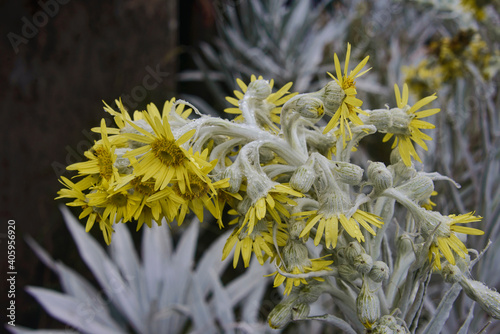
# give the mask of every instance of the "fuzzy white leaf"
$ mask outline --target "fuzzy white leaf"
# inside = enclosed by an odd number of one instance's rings
[[[86,304],[73,297],[47,289],[34,287],[27,287],[26,289],[44,308],[51,316],[77,329],[81,332],[90,334],[95,333],[109,334],[126,333],[117,328],[109,327],[103,320],[103,314],[95,311],[87,307]]]

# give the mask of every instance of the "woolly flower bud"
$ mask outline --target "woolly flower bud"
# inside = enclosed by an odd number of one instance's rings
[[[395,134],[410,136],[411,134],[409,126],[412,119],[411,115],[407,114],[406,108],[401,109],[399,108],[390,109],[391,125],[387,128],[387,132]]]
[[[263,197],[267,195],[268,191],[273,188],[274,184],[266,175],[261,173],[247,171],[247,194],[252,200],[256,200]]]
[[[283,110],[292,110],[296,112],[305,118],[316,119],[324,115],[324,109],[322,100],[309,94],[301,94],[286,102],[284,106],[283,105]]]
[[[373,264],[373,260],[371,256],[367,254],[361,254],[356,257],[353,262],[353,266],[358,272],[362,274],[369,273],[372,268]]]
[[[361,245],[358,242],[354,241],[349,243],[347,247],[344,248],[344,253],[347,260],[352,263],[356,257],[360,255],[365,253],[365,251]]]
[[[298,220],[291,218],[290,217],[287,224],[288,232],[290,236],[290,238],[297,239],[299,238],[299,236],[306,225],[306,222],[303,220]]]
[[[397,254],[399,254],[403,255],[413,251],[413,244],[411,238],[408,234],[404,234],[397,238],[396,242]]]
[[[460,269],[456,266],[449,264],[449,263],[445,265],[441,271],[441,274],[445,282],[450,283],[456,283],[462,280],[463,279],[463,275]]]
[[[291,267],[298,266],[303,267],[309,265],[310,261],[308,257],[308,250],[306,246],[303,242],[289,238],[283,250],[282,254],[285,262]]]
[[[231,193],[236,193],[239,191],[242,181],[243,175],[241,169],[237,167],[233,167],[236,165],[232,165],[224,170],[223,174],[223,178],[229,178],[229,187],[225,189],[227,191]]]
[[[325,85],[320,91],[322,94],[324,104],[327,109],[334,113],[340,106],[343,100],[346,96],[343,89],[334,81],[331,81]]]
[[[305,303],[297,303],[292,309],[292,319],[295,320],[302,319],[308,316],[310,311],[310,307],[309,304]]]
[[[357,278],[359,277],[359,273],[355,270],[349,265],[345,264],[340,264],[342,265],[339,265],[337,269],[338,269],[339,276],[346,281],[353,281]]]
[[[277,305],[274,308],[268,315],[268,322],[271,328],[276,329],[282,328],[288,324],[292,319],[292,308],[296,303],[298,296],[291,296],[283,300]]]
[[[377,129],[379,131],[386,132],[387,130],[391,125],[392,121],[391,114],[391,110],[387,109],[376,109],[374,110],[368,111],[369,113],[368,120],[364,123],[366,124],[370,124],[374,125]]]
[[[357,298],[356,302],[357,314],[358,318],[365,327],[366,328],[370,329],[380,316],[380,303],[378,298],[369,288],[367,281],[364,281],[360,292]]]
[[[396,187],[396,189],[410,198],[417,202],[428,199],[434,190],[434,183],[428,176],[418,175],[400,186]]]
[[[371,162],[367,170],[368,179],[373,185],[376,190],[382,191],[392,186],[393,180],[392,174],[386,167],[384,163],[378,162]]]
[[[497,292],[488,288],[488,287],[481,282],[470,279],[464,277],[464,278],[459,282],[467,296],[479,304],[483,310],[487,312],[490,316],[500,321],[500,294]]]
[[[373,264],[372,268],[368,274],[370,278],[371,279],[375,282],[381,282],[384,280],[388,279],[390,274],[388,265],[382,261],[375,261]]]
[[[267,163],[271,161],[275,158],[274,152],[272,150],[265,148],[261,148],[259,151],[259,159],[261,163]]]
[[[272,90],[270,86],[268,81],[260,79],[261,80],[256,80],[250,83],[245,94],[247,96],[255,98],[259,100],[263,100],[265,99],[271,94]]]
[[[358,185],[361,181],[363,174],[363,169],[357,165],[346,162],[342,162],[336,161],[338,162],[333,162],[333,168],[335,177],[340,181],[347,184],[352,185]]]
[[[290,180],[290,185],[293,189],[303,193],[307,193],[310,189],[316,178],[316,174],[312,165],[307,164],[298,167],[292,176]]]

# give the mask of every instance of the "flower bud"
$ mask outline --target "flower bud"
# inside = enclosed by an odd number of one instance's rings
[[[410,252],[413,252],[413,243],[411,238],[408,234],[404,234],[397,238],[396,243],[398,257],[400,253],[401,255],[399,256],[402,256]]]
[[[453,284],[458,282],[463,279],[463,275],[460,269],[456,266],[448,263],[442,268],[441,273],[442,276],[445,282]]]
[[[324,104],[324,108],[332,114],[334,114],[340,106],[345,96],[346,96],[343,90],[336,82],[332,80],[324,86],[321,90],[316,93],[322,100]]]
[[[404,180],[407,180],[412,178],[416,176],[417,172],[413,166],[406,166],[402,160],[393,165],[393,170],[395,174],[395,175]],[[393,152],[397,150],[396,148]]]
[[[407,196],[411,199],[417,202],[424,200],[429,198],[431,194],[434,190],[434,184],[432,180],[428,177],[423,175],[417,175],[411,179],[407,182],[395,188]]]
[[[459,282],[467,296],[479,304],[483,310],[489,314],[492,317],[500,321],[500,294],[497,292],[488,288],[488,287],[481,282],[470,279],[464,277],[460,282]]]
[[[355,279],[359,277],[359,273],[355,270],[349,265],[345,264],[342,264],[338,266],[338,271],[339,275],[343,280],[351,282],[355,280]]]
[[[297,300],[298,296],[291,296],[288,298],[283,299],[278,305],[277,304],[274,308],[268,315],[268,322],[271,328],[277,329],[285,327],[288,323],[292,321],[292,309]]]
[[[392,108],[394,109],[390,109],[390,113],[391,121],[390,125],[387,129],[387,132],[395,134],[410,136],[411,134],[409,126],[411,121],[411,116],[407,114],[405,108],[401,109],[397,108]]]
[[[292,110],[300,115],[305,118],[314,119],[321,117],[324,113],[324,109],[322,100],[309,94],[301,94],[296,96],[285,103],[283,107],[284,110]]]
[[[231,193],[236,193],[239,191],[242,181],[243,175],[241,169],[236,166],[237,165],[232,165],[224,170],[223,174],[223,178],[229,178],[229,187],[225,189],[227,191]]]
[[[387,129],[391,126],[392,122],[392,119],[390,114],[392,110],[386,109],[374,109],[376,110],[366,111],[369,112],[368,120],[364,123],[374,125],[377,129],[379,131],[383,132],[387,132]]]
[[[260,79],[250,82],[250,83],[245,94],[247,96],[255,98],[259,100],[263,100],[265,99],[271,94],[272,90],[267,80]]]
[[[384,280],[388,279],[390,274],[388,265],[382,261],[375,261],[373,264],[372,268],[369,273],[369,278],[373,280],[375,282],[381,282]]]
[[[352,185],[358,185],[361,181],[363,174],[363,169],[360,167],[352,163],[336,161],[337,162],[333,162],[333,168],[335,177],[340,181],[347,184]]]
[[[364,281],[360,292],[357,298],[356,303],[357,312],[358,318],[365,327],[366,328],[370,329],[373,325],[380,317],[380,303],[378,298],[369,288],[367,281]]]
[[[310,189],[314,182],[316,178],[316,174],[312,165],[307,164],[298,167],[292,176],[290,180],[290,185],[293,189],[303,193],[307,193]]]
[[[374,334],[395,334],[394,332],[389,326],[385,325],[378,325],[369,333]]]
[[[289,267],[293,267],[298,266],[303,267],[309,265],[310,261],[308,257],[308,250],[305,244],[301,241],[289,238],[286,245],[283,248],[282,254],[285,262]]]
[[[361,254],[356,257],[353,262],[353,266],[360,274],[364,274],[369,273],[372,268],[373,264],[373,260],[371,256],[367,254]]]
[[[309,304],[305,303],[297,303],[292,309],[292,319],[295,320],[303,319],[308,316],[310,311],[310,307]]]
[[[365,253],[365,251],[361,245],[357,241],[353,241],[348,244],[348,246],[344,248],[344,253],[347,260],[352,263],[356,257],[360,255]]]
[[[368,179],[369,179],[377,191],[382,191],[392,186],[393,180],[392,174],[383,163],[379,162],[371,162],[367,170]]]
[[[294,217],[290,217],[288,221],[287,225],[290,238],[297,239],[299,238],[299,236],[305,227],[307,223],[303,220],[297,220],[292,218]]]

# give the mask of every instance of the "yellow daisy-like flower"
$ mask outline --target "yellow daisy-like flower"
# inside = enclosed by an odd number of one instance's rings
[[[273,240],[273,222],[260,221],[255,227],[251,234],[246,233],[246,231],[241,231],[237,226],[227,240],[223,250],[222,260],[225,260],[235,246],[235,250],[233,260],[233,267],[236,268],[241,254],[245,268],[249,266],[252,253],[252,250],[261,265],[263,265],[267,258],[273,258],[275,255]],[[288,237],[283,228],[278,228],[276,237],[278,246],[284,246]],[[232,221],[236,222],[242,217],[239,217]]]
[[[332,270],[329,266],[334,262],[331,260],[325,260],[322,258],[314,259],[310,259],[310,266],[293,266],[289,272],[291,274],[295,275],[326,270]],[[293,286],[298,286],[301,284],[308,284],[306,278],[301,278],[287,277],[282,275],[277,271],[267,276],[271,276],[275,275],[274,283],[273,287],[278,287],[286,281],[285,289],[284,294],[289,295],[292,290]],[[320,277],[314,277],[312,278],[318,281],[324,281],[324,279]]]
[[[473,212],[459,215],[449,215],[449,222],[447,222],[451,231],[448,236],[436,237],[437,240],[431,246],[429,250],[429,260],[432,260],[433,254],[435,259],[434,266],[437,269],[441,270],[441,253],[450,264],[455,265],[456,263],[452,250],[462,258],[464,258],[468,251],[466,247],[460,239],[456,236],[454,232],[472,235],[482,235],[485,233],[478,229],[456,225],[457,224],[464,224],[481,221],[482,217],[473,215]]]
[[[361,100],[356,98],[357,93],[355,83],[355,79],[361,76],[371,69],[368,69],[360,73],[361,69],[365,66],[370,56],[365,57],[348,75],[348,68],[351,49],[351,46],[348,42],[346,58],[343,75],[342,73],[339,60],[336,52],[334,55],[334,63],[337,77],[328,72],[328,73],[342,89],[345,95],[339,108],[335,112],[331,119],[325,128],[323,134],[327,133],[334,128],[340,123],[340,131],[345,141],[345,129],[346,127],[349,133],[349,139],[352,135],[351,130],[348,122],[349,120],[356,125],[362,125],[363,123],[357,114],[367,114],[359,108],[362,104]]]
[[[290,217],[290,214],[283,204],[284,203],[292,205],[296,205],[296,202],[289,198],[288,195],[299,197],[303,197],[303,194],[294,190],[287,185],[279,184],[275,184],[267,193],[266,195],[258,199],[251,205],[246,214],[243,222],[240,228],[240,230],[247,226],[248,226],[247,234],[251,234],[256,224],[268,214],[279,224],[281,224],[280,212],[284,217]]]
[[[411,157],[420,162],[422,162],[414,147],[412,141],[413,141],[426,150],[428,149],[424,141],[425,140],[432,140],[432,138],[421,131],[421,129],[432,129],[436,127],[432,124],[421,120],[421,119],[435,114],[439,112],[439,108],[428,109],[416,112],[421,108],[426,105],[435,100],[438,96],[434,95],[428,96],[418,101],[412,107],[408,106],[408,86],[404,83],[402,96],[398,87],[397,84],[394,86],[396,98],[398,108],[399,108],[408,115],[409,119],[408,124],[401,129],[398,133],[388,133],[383,137],[383,142],[386,142],[395,135],[395,140],[392,146],[393,150],[397,146],[402,159],[406,166],[411,166]]]
[[[289,82],[276,92],[272,93],[259,103],[259,107],[255,110],[259,112],[255,116],[260,125],[278,132],[279,128],[274,124],[280,124],[280,120],[281,106],[298,93],[290,93],[289,90],[294,83]],[[224,110],[226,113],[239,115],[234,120],[240,122],[244,120],[243,112],[240,105],[243,101],[249,87],[239,77],[236,81],[241,90],[234,90],[234,94],[237,98],[231,97],[226,97],[226,100],[235,107],[227,108]],[[251,77],[251,83],[252,83],[258,80],[263,80],[262,76],[257,77],[253,74]],[[272,89],[274,84],[273,79],[268,84],[270,89]]]
[[[148,227],[152,227],[152,221],[155,220],[160,227],[161,225],[161,219],[165,216],[168,222],[170,222],[174,219],[180,206],[184,201],[170,188],[165,188],[165,197],[159,200],[153,201],[148,201],[150,197],[155,194],[154,186],[155,180],[153,179],[142,183],[140,177],[135,177],[130,183],[134,191],[134,195],[136,195],[140,198],[140,202],[136,210],[133,218],[138,221],[137,230],[139,230],[145,222]],[[168,208],[168,210],[164,210],[164,208]]]
[[[316,224],[317,228],[314,240],[314,244],[318,246],[324,234],[325,236],[325,246],[330,249],[335,248],[337,243],[339,227],[339,222],[344,229],[351,237],[356,239],[360,242],[365,240],[360,228],[359,225],[363,226],[370,234],[375,235],[376,233],[369,224],[371,224],[379,228],[383,225],[381,218],[373,214],[358,209],[349,219],[344,213],[328,213],[317,210],[297,213],[296,216],[309,216],[308,220],[305,227],[299,236],[300,237],[305,237]]]
[[[76,163],[68,166],[66,170],[77,170],[80,175],[90,175],[99,176],[107,181],[111,181],[111,178],[118,179],[118,173],[117,168],[113,165],[116,159],[115,148],[108,139],[106,127],[104,119],[102,119],[100,129],[102,133],[102,140],[96,143],[91,150],[85,152],[84,154],[89,160],[84,162]]]
[[[141,134],[127,133],[123,134],[126,138],[146,144],[143,146],[135,149],[124,154],[124,158],[135,159],[135,157],[140,156],[137,163],[134,168],[135,175],[142,176],[142,181],[144,182],[154,177],[155,181],[154,190],[163,189],[174,179],[178,182],[181,192],[185,192],[186,186],[189,182],[189,174],[190,172],[202,178],[203,176],[200,172],[200,168],[208,163],[200,159],[195,160],[194,156],[181,146],[194,135],[196,130],[190,130],[177,139],[174,137],[169,124],[167,115],[161,116],[158,110],[154,104],[148,104],[148,112],[143,112],[143,117],[155,132],[153,134],[130,121],[127,122]]]
[[[187,179],[187,188],[183,190],[181,187],[181,182],[173,181],[173,185],[158,192],[149,198],[148,202],[164,199],[169,197],[172,191],[182,200],[177,217],[177,221],[180,226],[183,222],[185,217],[189,210],[193,211],[201,222],[203,221],[203,211],[205,207],[216,219],[220,220],[220,210],[218,206],[218,202],[216,198],[218,189],[229,187],[229,179],[223,179],[216,182],[212,182],[208,175],[216,165],[217,160],[213,160],[209,164],[206,160],[208,159],[208,150],[204,150],[201,154],[198,151],[193,154],[191,148],[188,153],[191,154],[196,161],[201,161],[206,164],[203,168],[199,169],[198,174],[188,172]]]
[[[115,184],[111,184],[104,180],[101,184],[94,189],[95,191],[87,195],[88,200],[88,204],[90,207],[103,208],[102,219],[109,220],[112,224],[121,220],[124,222],[130,221],[141,202],[141,198],[139,196],[132,194],[128,191],[132,186],[130,184],[124,187],[114,188]]]

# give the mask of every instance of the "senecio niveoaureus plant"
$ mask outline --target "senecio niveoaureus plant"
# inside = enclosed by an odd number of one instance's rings
[[[410,105],[408,87],[394,86],[397,105],[393,108],[364,110],[357,93],[355,80],[366,72],[367,57],[349,72],[350,44],[343,68],[335,54],[333,79],[319,91],[300,94],[290,93],[291,83],[275,91],[272,82],[253,76],[248,84],[238,79],[239,90],[226,99],[234,106],[224,111],[238,115],[232,120],[202,115],[189,102],[173,99],[165,103],[162,112],[153,104],[130,115],[120,101],[116,101],[118,112],[106,104],[105,110],[114,117],[116,127],[107,127],[104,120],[93,130],[103,137],[86,153],[87,161],[70,165],[67,169],[77,171],[79,180],[74,182],[62,176],[59,197],[74,200],[67,205],[83,208],[80,218],[87,218],[86,231],[98,224],[107,244],[111,242],[114,224],[137,221],[137,229],[146,224],[177,221],[181,225],[191,211],[203,222],[205,208],[224,227],[223,211],[236,217],[227,224],[235,226],[223,250],[222,259],[228,258],[234,248],[233,267],[241,260],[248,267],[253,253],[260,264],[268,260],[275,265],[274,287],[284,284],[285,298],[269,314],[268,321],[272,328],[282,328],[292,320],[317,319],[328,321],[346,332],[399,333],[415,332],[418,325],[428,333],[438,333],[447,317],[454,299],[446,294],[434,314],[425,314],[424,300],[431,273],[440,272],[446,282],[459,284],[469,296],[494,318],[500,319],[500,294],[471,279],[469,271],[481,254],[465,247],[466,236],[484,234],[481,230],[466,226],[482,219],[474,214],[444,215],[433,209],[434,181],[450,179],[439,174],[416,171],[412,160],[421,161],[414,144],[427,149],[425,141],[433,139],[423,131],[435,127],[424,119],[439,112],[439,108],[426,108],[437,97],[432,94]],[[394,140],[390,166],[368,160],[366,169],[348,162],[361,139],[378,131],[385,134],[383,141]],[[323,293],[331,294],[337,314],[309,318],[310,305]],[[194,108],[198,117],[188,118],[192,110],[185,107]],[[477,258],[470,260],[471,251]]]

